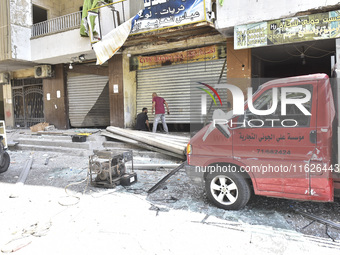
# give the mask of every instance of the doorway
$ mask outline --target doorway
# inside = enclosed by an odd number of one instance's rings
[[[43,88],[42,79],[13,79],[12,82],[13,104],[14,112],[14,119],[15,127],[20,127],[27,128],[39,123],[44,122],[44,116],[43,93]]]
[[[336,47],[334,38],[327,40],[323,40],[289,44],[256,48],[252,49],[252,87],[256,90],[258,86],[269,80],[273,79],[317,73],[325,73],[331,76],[331,56],[335,56]]]

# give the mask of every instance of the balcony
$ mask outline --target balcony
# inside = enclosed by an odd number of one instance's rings
[[[32,61],[37,63],[52,64],[66,63],[70,62],[72,58],[79,56],[81,54],[85,54],[87,59],[95,59],[95,54],[91,46],[91,42],[89,37],[82,37],[80,34],[80,29],[82,18],[82,12],[79,11],[35,24],[32,26],[31,33],[31,51]],[[99,9],[99,24],[102,37],[128,18],[130,9],[126,0],[118,0],[120,1],[108,5],[104,5],[96,8]]]
[[[74,29],[79,28],[81,23],[81,18],[82,14],[81,11],[69,14],[49,20],[38,23],[33,25],[32,27],[31,34],[31,38],[36,38],[40,36],[50,35],[55,33],[62,32]]]
[[[38,63],[51,64],[68,63],[72,58],[81,54],[86,54],[88,58],[93,58],[95,57],[89,38],[80,36],[81,11],[79,11],[35,24],[32,26],[31,33],[31,53],[32,61]]]
[[[198,36],[208,36],[219,35],[219,32],[214,28],[213,21],[211,6],[207,7],[200,1],[199,11],[188,14],[184,11],[184,7],[179,0],[177,11],[178,14],[174,14],[174,9],[168,8],[166,14],[161,20],[163,23],[155,24],[155,27],[149,27],[149,24],[159,20],[156,14],[157,10],[152,7],[148,7],[148,11],[142,14],[141,18],[135,26],[133,33],[124,44],[125,47],[138,47],[144,44],[159,42],[165,45],[170,42],[174,42],[181,41]],[[51,64],[66,63],[70,62],[71,58],[84,54],[88,55],[87,58],[96,58],[91,46],[91,42],[89,38],[80,36],[81,12],[76,12],[56,18],[32,25],[31,34],[31,54],[33,62]],[[120,0],[111,4],[98,7],[99,28],[101,37],[104,36],[120,24],[134,16],[143,7],[136,5],[131,5],[132,1]],[[140,4],[144,4],[142,0]],[[165,0],[164,4],[168,3]]]

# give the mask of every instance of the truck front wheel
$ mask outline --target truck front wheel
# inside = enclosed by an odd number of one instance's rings
[[[10,157],[8,153],[7,152],[3,152],[2,159],[0,163],[0,173],[6,172],[8,170],[10,163]]]
[[[206,178],[205,187],[208,199],[215,205],[220,208],[228,210],[237,210],[242,208],[246,205],[249,200],[251,194],[250,190],[250,186],[241,173],[236,173],[226,172],[224,173],[216,172],[214,173],[209,173]]]

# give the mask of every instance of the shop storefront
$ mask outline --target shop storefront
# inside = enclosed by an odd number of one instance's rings
[[[261,22],[257,23],[235,26],[234,31],[234,41],[235,49],[239,49],[252,48],[252,78],[275,78],[300,75],[314,73],[324,73],[331,74],[332,63],[334,63],[335,55],[335,39],[340,36],[340,16],[339,11],[331,11],[327,12]],[[256,81],[254,86],[259,86]]]
[[[67,81],[68,102],[69,108],[69,118],[71,127],[105,127],[110,125],[109,93],[108,76],[94,75],[88,75],[73,73],[69,73]]]
[[[180,123],[187,124],[194,122],[201,122],[200,99],[201,92],[198,88],[203,86],[199,82],[207,83],[212,85],[226,81],[226,67],[225,63],[226,53],[225,45],[211,45],[187,50],[158,55],[138,56],[131,58],[130,64],[130,68],[137,70],[137,112],[141,111],[143,107],[147,107],[151,113],[152,101],[152,93],[155,92],[160,96],[166,99],[169,105],[171,114],[167,116],[167,123],[178,124]],[[197,114],[193,116],[192,108],[196,106]],[[221,92],[221,96],[226,100],[226,94]],[[150,120],[153,121],[153,115],[150,115]],[[210,105],[210,99],[206,103]]]

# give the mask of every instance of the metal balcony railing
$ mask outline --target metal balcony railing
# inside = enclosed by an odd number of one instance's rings
[[[65,31],[77,28],[79,28],[81,23],[81,17],[82,13],[81,11],[69,14],[55,18],[49,20],[34,24],[32,27],[31,34],[32,38],[56,33]]]

